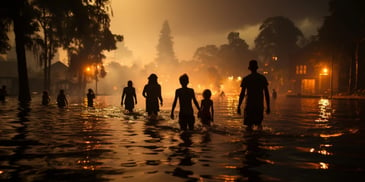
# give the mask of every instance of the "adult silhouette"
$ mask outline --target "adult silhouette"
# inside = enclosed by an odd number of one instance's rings
[[[146,110],[150,119],[156,119],[159,109],[159,100],[162,107],[163,103],[163,100],[161,94],[161,87],[157,80],[158,79],[157,75],[153,73],[148,78],[148,82],[144,87],[142,94],[146,99]]]
[[[136,103],[137,105],[137,98],[135,88],[133,87],[133,83],[130,79],[127,83],[127,87],[124,87],[122,95],[121,104],[122,106],[123,104],[125,105],[125,109],[128,110],[129,113],[133,113],[133,110]]]
[[[57,103],[58,107],[63,108],[67,106],[68,106],[68,101],[65,94],[63,89],[62,88],[59,92],[59,93],[57,97]]]
[[[0,87],[0,100],[1,102],[5,102],[7,94],[6,86],[4,84],[1,89]]]
[[[94,91],[90,88],[89,87],[87,95],[87,99],[88,107],[94,107],[94,103],[95,95]]]
[[[269,114],[270,112],[270,98],[268,88],[268,82],[265,76],[257,72],[258,64],[256,60],[250,60],[248,69],[252,72],[250,74],[244,77],[241,83],[241,90],[239,98],[238,106],[237,110],[238,114],[241,114],[241,105],[246,95],[246,102],[244,110],[244,125],[246,125],[248,130],[252,130],[254,125],[258,126],[259,129],[262,129],[263,114],[264,108],[264,96],[266,101],[266,113]]]

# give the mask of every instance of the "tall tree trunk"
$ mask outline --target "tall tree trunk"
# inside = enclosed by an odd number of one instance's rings
[[[48,49],[47,60],[48,64],[47,75],[48,79],[47,80],[47,90],[50,90],[51,84],[51,63],[53,56],[52,57],[53,52],[52,54],[53,47],[52,49],[52,44],[51,41],[48,45]]]
[[[356,41],[355,50],[355,56],[354,54],[355,62],[355,70],[354,91],[357,91],[358,87],[359,71],[359,53],[360,41]]]
[[[20,103],[26,103],[31,101],[31,98],[29,88],[28,77],[26,60],[25,49],[24,27],[25,23],[23,15],[23,11],[22,9],[24,4],[24,0],[18,0],[16,1],[17,5],[17,9],[18,8],[16,12],[13,20],[14,24],[14,31],[15,37],[16,51],[18,64],[18,72],[19,88],[19,92],[18,99]]]
[[[42,61],[44,65],[43,71],[44,73],[44,81],[43,79],[44,88],[42,89],[47,90],[48,90],[48,70],[47,72],[48,66],[48,58],[47,60],[48,55],[47,46],[48,48],[47,44],[48,38],[45,28],[43,28],[44,32],[44,40],[43,51],[42,55],[45,55],[41,58],[43,59]]]

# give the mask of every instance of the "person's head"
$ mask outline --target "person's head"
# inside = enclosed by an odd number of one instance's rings
[[[43,91],[43,95],[48,95],[48,91]]]
[[[189,82],[189,78],[187,74],[184,74],[180,76],[179,80],[181,85],[183,86],[187,86]]]
[[[2,85],[2,89],[6,89],[6,86],[4,85]]]
[[[210,98],[212,94],[210,90],[209,89],[205,89],[203,92],[203,98],[206,99],[210,99]]]
[[[157,83],[157,78],[158,78],[156,74],[153,73],[148,77],[149,83]]]
[[[127,83],[127,84],[129,87],[133,86],[133,83],[130,79]]]
[[[252,71],[257,71],[258,67],[258,64],[256,60],[252,60],[249,62],[249,66],[248,69]]]
[[[62,89],[60,89],[60,94],[64,94],[64,90]]]
[[[90,87],[88,90],[89,93],[92,93],[93,91]]]

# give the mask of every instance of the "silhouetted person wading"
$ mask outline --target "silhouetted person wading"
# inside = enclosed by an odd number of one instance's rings
[[[133,83],[130,79],[127,83],[128,86],[123,89],[121,101],[121,105],[125,104],[125,109],[128,110],[129,113],[133,113],[133,110],[136,103],[137,105],[137,98],[135,88],[133,87]]]
[[[256,60],[250,60],[248,69],[252,72],[242,79],[241,86],[241,92],[239,97],[239,101],[237,110],[238,114],[241,114],[241,105],[246,95],[246,102],[244,110],[244,125],[246,125],[248,130],[252,130],[254,125],[258,126],[259,129],[262,129],[262,123],[264,116],[263,117],[264,107],[264,96],[266,101],[266,113],[269,114],[270,112],[270,98],[268,88],[268,82],[264,75],[257,73],[258,65]]]
[[[159,109],[159,104],[158,102],[159,100],[162,107],[163,103],[163,102],[161,94],[161,87],[159,83],[158,85],[157,79],[157,75],[155,74],[151,74],[148,78],[148,84],[145,85],[143,90],[142,94],[146,99],[146,110],[150,119],[155,120],[157,117]]]
[[[194,130],[194,126],[195,120],[194,113],[192,105],[192,101],[196,107],[198,111],[200,111],[200,107],[196,98],[194,90],[192,88],[188,88],[187,86],[189,82],[189,78],[187,74],[183,74],[179,79],[181,86],[181,88],[176,89],[171,111],[171,116],[170,114],[171,119],[174,119],[174,112],[177,102],[178,99],[179,101],[180,108],[179,115],[179,121],[180,129],[184,131],[188,129],[190,130]]]

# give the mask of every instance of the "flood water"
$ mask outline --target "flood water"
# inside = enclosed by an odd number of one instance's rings
[[[242,124],[242,117],[236,114],[238,96],[228,96],[214,99],[215,109],[215,122],[211,131],[203,132],[197,120],[195,132],[181,133],[176,120],[170,120],[171,99],[165,98],[165,105],[161,108],[160,119],[157,123],[147,122],[144,110],[144,99],[140,98],[134,115],[124,114],[123,108],[119,106],[120,96],[97,96],[95,109],[85,108],[81,101],[71,101],[71,105],[65,109],[58,109],[56,105],[42,106],[36,95],[28,109],[19,106],[15,98],[9,98],[6,103],[0,103],[0,181],[149,181],[214,181],[293,181],[297,182],[312,181],[352,181],[365,178],[365,100],[331,100],[315,98],[294,98],[280,97],[272,101],[272,114],[265,115],[263,131],[246,132]]]

